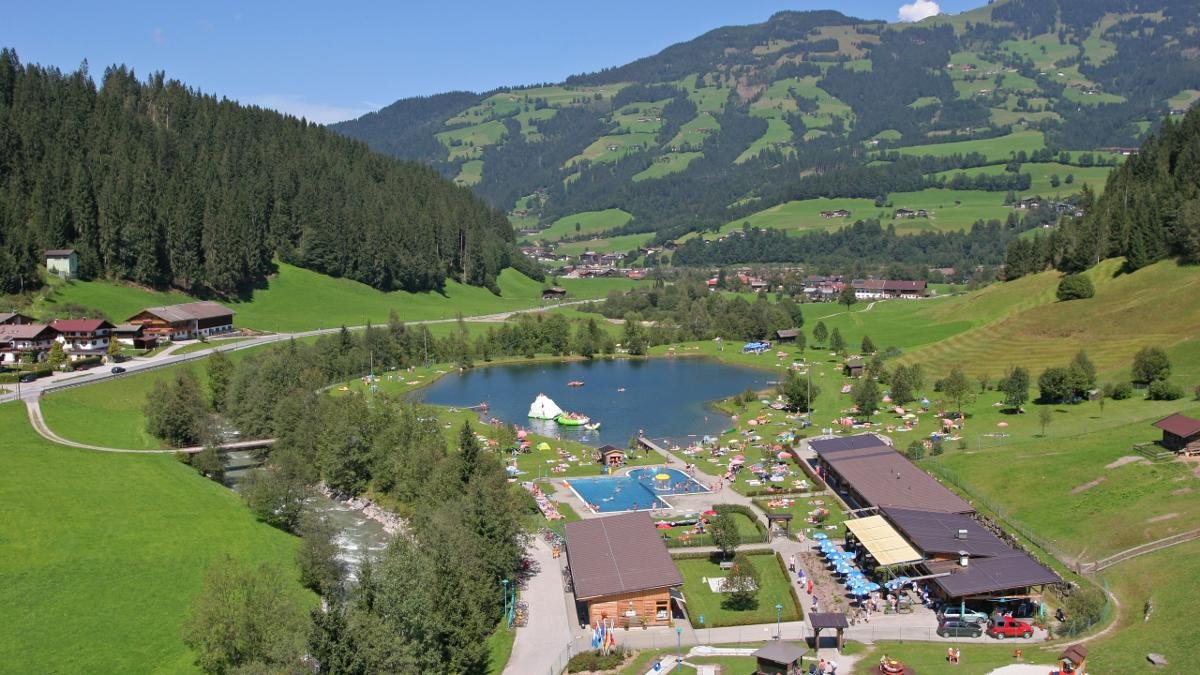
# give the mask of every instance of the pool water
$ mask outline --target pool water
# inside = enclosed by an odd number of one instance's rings
[[[577,478],[568,480],[570,487],[581,500],[595,511],[605,513],[664,508],[672,508],[663,496],[709,492],[708,488],[677,469],[665,469],[650,467],[634,468],[627,475],[592,478]],[[661,473],[670,477],[666,480],[655,479]]]

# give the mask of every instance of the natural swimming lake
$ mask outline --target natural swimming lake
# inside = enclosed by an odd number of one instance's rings
[[[594,445],[607,444],[624,447],[640,430],[653,439],[669,438],[683,444],[691,437],[714,435],[731,425],[729,416],[708,406],[710,402],[753,388],[764,389],[775,374],[726,364],[715,360],[695,357],[626,359],[495,365],[448,374],[416,393],[429,404],[464,407],[488,402],[490,415],[547,436],[566,438]],[[580,412],[601,423],[600,429],[590,432],[580,427],[563,427],[551,421],[530,420],[527,416],[530,405],[539,392],[551,397],[564,411]],[[570,387],[568,381],[584,381],[584,386]]]

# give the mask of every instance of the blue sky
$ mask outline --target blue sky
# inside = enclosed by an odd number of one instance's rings
[[[777,11],[833,8],[853,16],[896,21],[903,4],[906,13],[959,12],[984,4],[985,0],[800,0],[788,3],[765,0],[609,0],[605,2],[518,2],[463,0],[432,2],[397,1],[366,9],[297,0],[293,2],[158,2],[81,3],[11,3],[0,26],[0,45],[15,48],[22,60],[72,70],[86,58],[95,78],[111,63],[126,63],[140,75],[159,70],[207,92],[327,122],[352,118],[403,97],[460,89],[480,91],[506,85],[559,81],[571,74],[625,63],[720,26],[761,22]]]

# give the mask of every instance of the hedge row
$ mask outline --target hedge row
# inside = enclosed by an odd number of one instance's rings
[[[802,619],[805,614],[804,606],[800,598],[795,584],[781,553],[777,551],[775,553],[776,560],[784,576],[788,581],[789,591],[800,615]]]

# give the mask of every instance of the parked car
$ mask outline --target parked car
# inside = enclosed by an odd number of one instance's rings
[[[989,618],[986,613],[968,608],[964,611],[961,605],[956,604],[943,607],[938,613],[939,619],[954,620],[958,620],[981,625],[988,623]]]
[[[950,620],[942,620],[939,624],[937,630],[937,634],[942,637],[980,637],[983,633],[983,629],[980,624],[956,619]]]
[[[987,633],[992,637],[998,639],[1004,639],[1007,637],[1020,637],[1028,639],[1032,637],[1034,633],[1033,628],[1030,624],[1016,619],[1010,616],[1007,616],[991,620]]]
[[[38,378],[37,374],[33,373],[24,373],[19,378],[19,383],[30,383],[35,382]]]
[[[110,372],[113,374],[117,374],[126,373],[126,368],[119,366],[112,367]]]

